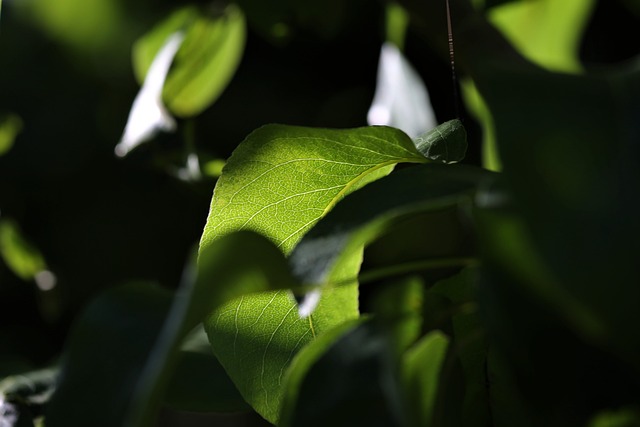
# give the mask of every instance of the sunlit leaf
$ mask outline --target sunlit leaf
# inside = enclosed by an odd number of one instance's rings
[[[158,25],[134,45],[133,52],[134,71],[139,82],[143,81],[153,59],[168,36],[177,31],[184,31],[185,39],[175,59],[164,86],[163,99],[171,112],[181,117],[193,116],[201,112],[218,98],[230,81],[240,61],[244,48],[246,34],[244,17],[240,9],[234,5],[228,5],[224,9],[206,12],[196,7],[186,7],[178,10]]]
[[[396,129],[381,127],[344,130],[313,129],[273,125],[268,125],[254,132],[236,149],[224,169],[215,189],[210,212],[201,243],[201,248],[206,248],[220,236],[239,229],[248,229],[263,233],[287,254],[307,230],[347,194],[390,172],[395,164],[402,162],[425,162],[408,137]],[[289,293],[283,292],[243,298],[221,308],[208,319],[206,325],[214,351],[245,398],[262,416],[273,422],[277,419],[282,391],[282,376],[297,351],[316,336],[345,320],[357,317],[357,289],[352,285],[334,289],[323,298],[313,316],[303,320],[299,317],[296,302]],[[353,283],[359,269],[361,253],[355,252],[334,275],[347,283]]]
[[[385,233],[390,226],[413,215],[455,205],[463,200],[468,200],[475,190],[489,175],[486,171],[468,166],[427,164],[402,170],[371,184],[348,197],[312,229],[302,240],[292,254],[290,260],[293,270],[303,283],[324,287],[333,283],[334,269],[340,269],[341,263],[349,260],[353,253],[366,244]],[[426,263],[433,262],[433,268],[440,265],[459,266],[464,265],[467,260],[425,260]],[[308,296],[301,306],[301,312],[308,313],[313,308]]]

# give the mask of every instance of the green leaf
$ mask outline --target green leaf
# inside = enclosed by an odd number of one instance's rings
[[[25,239],[18,225],[15,221],[8,219],[0,220],[0,254],[7,265],[16,275],[24,280],[33,280],[37,274],[47,269],[46,263],[42,255],[38,249]]]
[[[129,405],[139,377],[163,323],[171,301],[171,294],[159,288],[140,283],[111,289],[89,305],[72,328],[62,365],[62,371],[57,388],[46,409],[47,426],[84,426],[90,418],[92,426],[124,426]],[[75,416],[69,417],[71,411]]]
[[[566,294],[601,320],[601,344],[611,346],[629,361],[639,366],[640,344],[631,325],[640,322],[640,314],[632,301],[640,301],[640,276],[635,266],[637,238],[640,233],[640,204],[637,195],[640,190],[640,172],[636,160],[640,155],[636,138],[640,131],[636,117],[640,92],[640,69],[632,67],[600,75],[571,76],[515,67],[505,63],[486,70],[479,64],[477,83],[493,113],[506,184],[513,201],[514,209],[523,220],[524,230],[542,263]],[[530,117],[528,121],[517,123],[523,117]]]
[[[292,398],[283,409],[283,426],[346,426],[363,425],[376,427],[401,426],[407,425],[403,408],[403,400],[391,343],[374,319],[368,319],[356,325],[350,324],[328,333],[333,335],[332,339],[319,342],[320,338],[303,350],[287,375],[288,383],[292,388],[287,396]]]
[[[353,330],[365,320],[364,316],[360,318],[345,322],[329,330],[311,342],[299,351],[293,359],[284,376],[284,393],[283,400],[279,422],[279,426],[286,426],[291,425],[291,419],[294,414],[300,393],[300,390],[309,371],[318,360],[320,360],[331,347],[348,332]]]
[[[483,325],[479,313],[479,307],[475,293],[475,288],[478,281],[478,267],[467,267],[455,275],[437,282],[427,293],[426,299],[435,295],[442,297],[449,303],[447,309],[451,324],[451,337],[453,350],[453,356],[459,360],[464,377],[465,388],[464,397],[461,407],[454,410],[460,414],[464,426],[485,426],[491,424],[491,410],[488,403],[490,397],[487,391],[486,366],[488,346]]]
[[[173,62],[173,66],[167,77],[163,92],[163,98],[168,108],[178,116],[185,117],[197,115],[210,105],[219,97],[234,75],[243,53],[246,35],[244,16],[236,5],[229,5],[222,10],[214,12],[204,12],[195,7],[185,7],[178,10],[135,43],[133,50],[134,71],[138,80],[141,84],[153,59],[169,35],[177,31],[185,31],[185,38]]]
[[[381,325],[382,330],[387,333],[391,346],[398,357],[420,337],[423,320],[421,314],[424,295],[424,281],[415,275],[387,280],[373,297],[372,310]]]
[[[9,151],[13,145],[15,139],[22,129],[23,125],[22,121],[19,116],[12,114],[5,115],[0,118],[0,155],[2,155]]]
[[[171,381],[173,374],[185,374],[190,367],[184,365],[198,347],[197,336],[181,351],[184,339],[212,309],[242,295],[283,287],[296,288],[296,283],[290,274],[286,260],[276,247],[260,235],[244,231],[225,236],[200,252],[197,272],[187,269],[182,287],[173,299],[167,291],[144,284],[133,284],[109,290],[89,306],[74,326],[67,349],[62,379],[48,409],[47,426],[64,426],[86,425],[86,420],[97,413],[104,413],[103,417],[92,419],[93,426],[109,426],[142,427],[152,425],[167,389],[172,384],[180,384],[180,379]],[[238,399],[225,393],[230,389],[227,378],[216,365],[202,368],[198,384],[192,385],[190,397],[194,398],[191,409],[240,410]],[[184,404],[169,393],[169,403]],[[67,414],[72,410],[77,416],[70,420]],[[205,401],[217,397],[223,398],[218,401]]]
[[[427,160],[417,151],[409,138],[401,130],[385,127],[369,127],[346,130],[317,129],[278,125],[267,125],[253,132],[238,147],[228,161],[216,186],[207,223],[202,237],[201,246],[205,246],[219,236],[240,229],[250,229],[258,232],[273,240],[285,253],[289,252],[297,241],[319,219],[329,211],[347,194],[391,172],[395,165],[402,162],[423,163]]]
[[[304,236],[291,255],[290,260],[294,272],[303,283],[314,285],[334,284],[335,270],[340,269],[343,262],[348,262],[353,252],[385,233],[391,226],[414,215],[455,205],[463,201],[469,201],[476,188],[489,177],[490,173],[479,168],[461,165],[450,165],[427,164],[404,169],[369,185],[348,197]],[[433,267],[459,266],[468,263],[469,259],[435,260],[425,260],[424,268]]]
[[[414,138],[414,142],[418,150],[426,157],[432,160],[447,163],[454,163],[463,160],[467,149],[467,135],[462,123],[458,118],[444,123],[431,130],[424,133]]]
[[[195,280],[188,271],[182,293],[177,295],[165,323],[138,383],[128,420],[130,426],[149,425],[161,400],[178,357],[177,352],[184,337],[213,310],[234,299],[258,292],[276,289],[289,288],[295,289],[297,285],[290,273],[285,259],[280,251],[270,242],[255,233],[244,231],[226,235],[199,252],[197,276]],[[216,401],[209,405],[220,405]]]
[[[44,32],[48,38],[86,54],[93,54],[97,52],[102,56],[108,53],[114,42],[119,42],[123,32],[128,33],[128,18],[123,12],[121,4],[108,0],[89,0],[85,1],[71,0],[61,0],[54,4],[45,0],[34,0],[23,4],[19,3],[14,6],[25,9],[28,18]]]
[[[457,52],[492,113],[500,157],[503,163],[504,181],[513,200],[513,211],[522,218],[525,231],[542,263],[566,294],[601,320],[602,338],[598,343],[640,369],[640,342],[632,325],[640,323],[636,302],[640,300],[640,273],[637,266],[640,207],[640,169],[636,161],[640,156],[638,111],[640,107],[640,68],[635,61],[611,67],[601,73],[578,75],[550,72],[524,59],[498,32],[464,1],[451,1],[458,19],[467,23],[457,34]],[[434,37],[441,26],[434,22],[443,6],[437,3],[403,0],[424,22],[423,31]]]
[[[568,72],[578,72],[582,69],[579,58],[580,41],[596,2],[592,0],[567,0],[560,2],[552,0],[538,0],[534,2],[522,1],[513,2],[491,8],[489,12],[489,19],[526,58],[550,70]]]
[[[409,21],[409,16],[406,11],[398,4],[394,2],[389,2],[386,7],[386,39],[396,45],[401,51],[404,50],[405,39]]]
[[[402,376],[407,398],[411,407],[415,411],[414,415],[415,425],[424,426],[431,426],[434,415],[436,402],[438,395],[441,372],[449,344],[449,337],[438,331],[432,331],[422,338],[419,342],[406,352],[402,362]]]
[[[640,411],[637,407],[626,407],[615,410],[603,411],[596,416],[589,422],[588,427],[637,427],[640,423]]]
[[[165,404],[175,410],[194,412],[228,412],[249,411],[250,407],[245,402],[214,355],[205,332],[200,324],[186,339],[180,349],[179,356],[164,399]]]
[[[252,133],[234,152],[224,169],[215,189],[210,212],[201,243],[201,248],[206,248],[217,238],[234,230],[249,229],[265,235],[287,254],[301,236],[347,194],[388,173],[398,162],[425,162],[408,137],[399,130],[385,127],[375,127],[345,130],[313,129],[275,125],[268,125]],[[242,298],[221,308],[211,315],[205,324],[214,351],[244,397],[264,418],[275,423],[278,417],[282,395],[282,377],[296,352],[318,335],[338,324],[358,316],[356,287],[352,285],[337,288],[323,296],[314,315],[306,319],[299,318],[295,300],[287,291]],[[355,250],[334,274],[345,283],[354,283],[361,262],[361,252]]]
[[[518,50],[523,55],[533,62],[550,70],[577,73],[582,70],[579,58],[580,40],[595,4],[594,0],[571,0],[560,2],[549,0],[539,0],[534,2],[516,1],[490,9],[489,19]],[[491,112],[471,80],[466,79],[462,85],[465,103],[473,114],[482,124],[484,132],[483,148],[484,165],[493,170],[499,170],[501,167],[496,145],[494,125],[492,119]]]

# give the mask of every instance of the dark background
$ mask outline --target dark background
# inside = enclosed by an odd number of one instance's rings
[[[119,139],[138,86],[133,77],[130,60],[132,43],[183,1],[111,1],[121,9],[119,20],[109,23],[110,30],[103,41],[70,41],[33,16],[32,3],[4,0],[0,25],[0,113],[17,113],[25,124],[13,148],[0,158],[0,215],[17,220],[27,238],[40,249],[59,281],[55,289],[45,292],[17,277],[0,261],[0,376],[50,364],[60,353],[69,325],[88,300],[107,287],[133,280],[154,281],[171,288],[178,284],[185,261],[199,239],[206,219],[215,179],[207,178],[193,184],[178,180],[171,171],[185,162],[184,122],[175,134],[163,135],[120,160],[112,152]],[[320,9],[305,14],[303,5],[270,12],[289,25],[290,37],[276,39],[264,31],[272,23],[256,1],[242,1],[250,24],[245,55],[233,81],[215,104],[195,119],[196,146],[202,160],[226,157],[250,131],[268,122],[327,127],[352,127],[366,125],[366,112],[373,96],[379,50],[383,38],[384,6],[381,2],[361,1],[300,2]],[[600,0],[585,36],[581,54],[588,70],[631,58],[639,52],[640,35],[631,12],[619,1]],[[438,119],[442,121],[456,117],[449,64],[426,47],[422,40],[410,31],[405,53],[427,82]],[[461,110],[470,134],[470,152],[466,162],[479,164],[481,134],[476,124]],[[67,5],[81,0],[64,0]]]

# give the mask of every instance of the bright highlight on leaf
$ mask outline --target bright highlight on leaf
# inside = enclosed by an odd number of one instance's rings
[[[386,127],[372,127],[346,130],[316,129],[278,125],[269,125],[256,130],[240,144],[228,161],[214,191],[209,217],[202,237],[200,253],[216,245],[220,238],[235,231],[246,229],[258,232],[265,236],[285,253],[289,253],[301,237],[346,195],[391,172],[395,165],[402,162],[419,163],[427,162],[404,132]],[[355,250],[334,277],[348,285],[324,292],[313,315],[301,320],[293,295],[285,291],[246,296],[225,305],[210,315],[205,324],[213,350],[243,396],[257,412],[271,422],[277,422],[282,401],[284,374],[297,352],[313,339],[339,324],[358,316],[358,293],[353,281],[360,267],[361,252]]]
[[[368,113],[367,120],[370,125],[387,125],[401,129],[410,136],[414,137],[436,126],[437,122],[431,105],[427,89],[420,77],[403,55],[401,51],[392,43],[384,43],[381,50],[376,88],[373,102]]]
[[[373,241],[388,231],[391,226],[418,214],[456,205],[471,196],[479,185],[489,177],[488,173],[482,169],[460,165],[451,166],[431,164],[425,164],[398,171],[371,184],[349,196],[324,217],[306,234],[295,248],[289,258],[294,274],[305,285],[317,287],[305,296],[299,307],[300,315],[304,317],[312,313],[320,293],[340,282],[336,280],[336,272],[341,270],[342,263],[347,262],[364,245]],[[463,265],[469,261],[458,259],[448,266],[454,267]]]
[[[422,134],[413,139],[417,149],[426,157],[432,160],[447,163],[454,163],[463,160],[467,149],[467,145],[466,132],[460,120],[454,119],[438,126],[433,129]]]
[[[116,155],[123,157],[140,144],[152,138],[160,131],[173,131],[176,125],[175,121],[169,114],[162,100],[162,93],[166,78],[173,59],[184,39],[184,33],[176,32],[167,38],[166,42],[155,57],[149,69],[142,87],[134,100],[121,141],[115,148]]]

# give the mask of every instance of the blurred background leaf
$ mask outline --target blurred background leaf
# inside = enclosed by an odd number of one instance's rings
[[[13,145],[15,139],[22,129],[23,125],[22,120],[16,114],[6,114],[0,117],[0,156],[9,150],[10,150]]]
[[[175,58],[174,63],[165,83],[163,97],[169,109],[178,116],[187,117],[199,114],[217,99],[231,79],[242,57],[246,35],[243,12],[236,5],[229,5],[222,9],[202,10],[196,7],[188,7],[177,10],[164,21],[160,23],[150,32],[135,43],[133,50],[133,60],[134,70],[138,81],[142,83],[152,60],[169,35],[177,31],[184,31],[185,39]]]
[[[37,274],[43,271],[47,268],[46,263],[40,251],[25,239],[17,223],[11,219],[2,218],[0,221],[0,254],[6,264],[16,275],[24,280],[33,280]]]

